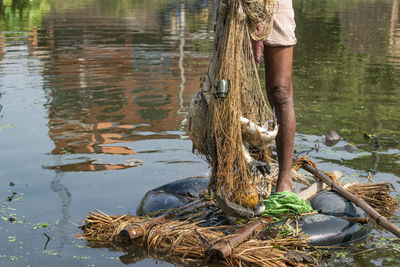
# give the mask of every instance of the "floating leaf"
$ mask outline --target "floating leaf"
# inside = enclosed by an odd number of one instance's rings
[[[389,263],[394,261],[394,258],[392,257],[387,257],[386,259],[387,263],[388,261]]]

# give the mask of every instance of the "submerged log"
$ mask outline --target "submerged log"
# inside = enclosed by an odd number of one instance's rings
[[[380,214],[362,199],[356,196],[349,192],[339,184],[333,182],[331,178],[323,172],[307,163],[301,165],[305,170],[313,174],[314,176],[328,184],[331,188],[331,189],[335,191],[347,199],[355,204],[366,212],[370,216],[375,220],[377,224],[383,227],[394,234],[398,237],[400,237],[400,228],[388,221],[385,217]]]

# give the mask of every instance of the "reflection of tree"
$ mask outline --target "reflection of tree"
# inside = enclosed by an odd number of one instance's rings
[[[4,47],[5,49],[5,40],[4,35],[0,34],[0,60],[1,62],[4,56],[5,52]]]
[[[2,110],[3,106],[0,104],[0,113]],[[4,115],[0,115],[0,120],[3,116]],[[2,95],[0,92],[0,97],[1,99]]]
[[[116,251],[123,252],[123,255],[120,256],[119,259],[123,264],[136,264],[144,260],[150,259],[157,262],[158,261],[167,262],[173,264],[173,266],[179,267],[188,266],[187,262],[176,257],[169,256],[164,254],[158,254],[153,251],[149,251],[141,245],[127,245],[126,243],[110,242],[105,242],[87,241],[87,245],[93,248],[103,249],[106,248],[111,251]],[[198,259],[192,259],[189,265],[192,266],[209,266],[210,261]],[[218,264],[213,264],[210,266],[221,266]]]
[[[178,67],[179,65],[181,83],[179,85],[179,108],[177,112],[179,114],[181,114],[184,107],[183,98],[184,86],[186,79],[185,79],[183,63],[184,57],[185,35],[185,7],[183,2],[182,1],[180,6],[179,27],[179,37],[180,41],[179,46],[179,56]]]
[[[387,47],[389,45],[388,41],[390,21],[391,7],[387,2],[381,3],[377,2],[375,5],[371,5],[368,1],[359,1],[352,9],[339,11],[339,17],[344,44],[349,51],[353,53],[358,53],[379,54],[381,48]]]
[[[50,9],[50,4],[48,0],[4,0],[0,5],[0,23],[0,27],[4,30],[9,31],[11,34],[15,31],[20,32],[21,29],[26,29],[30,27],[40,27],[43,15]],[[19,33],[14,33],[17,35]]]
[[[364,132],[399,138],[397,122],[400,121],[398,102],[400,95],[398,88],[400,84],[400,70],[396,64],[392,62],[394,48],[390,41],[394,29],[400,29],[394,11],[398,10],[390,1],[368,0],[351,0],[347,1],[331,0],[294,1],[297,26],[296,32],[299,41],[295,48],[294,81],[298,125],[297,129],[300,133],[321,135],[331,129],[338,131],[349,141],[359,144],[365,144]],[[369,158],[356,158],[352,160],[341,162],[342,165],[361,170],[379,166],[379,171],[398,174],[398,164],[391,153],[375,153]],[[374,147],[365,145],[363,148],[374,151]]]
[[[187,28],[194,37],[197,31],[204,32],[204,26],[213,27],[206,24],[213,16],[207,1],[193,0],[182,2],[152,0],[112,1],[92,0],[83,2],[75,0],[67,1],[27,0],[5,0],[4,15],[0,15],[0,26],[11,34],[18,35],[20,30],[28,32],[28,50],[30,56],[40,59],[43,64],[44,89],[48,99],[49,134],[55,145],[52,154],[90,154],[94,153],[128,155],[135,154],[133,150],[123,145],[124,142],[157,137],[157,133],[178,130],[185,115],[186,108],[197,89],[199,78],[205,68],[204,62],[198,57],[185,56],[191,63],[184,62],[183,57],[186,37],[185,32]],[[83,162],[58,166],[64,170],[96,170],[125,168],[119,164],[101,164],[88,159]],[[4,36],[0,34],[0,49],[5,46]],[[199,38],[192,38],[199,44],[210,42]],[[145,136],[138,135],[142,130],[154,134]],[[177,138],[171,134],[162,138]],[[194,51],[199,47],[189,47]],[[186,71],[188,78],[182,76]]]
[[[399,17],[399,3],[397,0],[393,0],[391,17],[390,22],[389,44],[391,48],[393,56],[398,58],[397,61],[400,61],[400,36],[397,32],[400,24]]]
[[[297,22],[297,35],[299,40],[295,54],[294,82],[296,86],[297,108],[303,112],[298,113],[299,132],[315,134],[315,126],[321,134],[329,129],[350,129],[357,132],[352,134],[352,140],[362,142],[362,135],[356,135],[361,131],[373,132],[376,125],[370,122],[378,121],[384,124],[380,134],[390,136],[396,132],[395,127],[391,121],[400,121],[398,107],[395,103],[400,96],[400,91],[396,89],[400,83],[400,70],[386,59],[392,53],[389,45],[390,25],[390,19],[392,12],[392,4],[385,1],[375,1],[373,6],[370,1],[361,0],[355,1],[300,1],[295,7]],[[312,121],[306,122],[301,118],[313,118]],[[314,123],[319,120],[324,120],[322,124]],[[313,88],[304,88],[305,83]],[[387,105],[379,104],[385,100]],[[359,117],[355,122],[354,117]]]
[[[56,171],[55,173],[55,177],[52,181],[50,186],[52,190],[58,194],[60,198],[62,205],[62,218],[58,221],[56,225],[57,231],[62,240],[61,245],[62,246],[69,241],[70,237],[70,232],[68,232],[72,225],[70,221],[69,208],[71,201],[71,195],[69,191],[65,186],[61,184],[61,180],[63,176],[63,173]],[[61,158],[57,157],[56,160],[56,164],[59,165],[61,164]]]
[[[52,154],[91,154],[95,153],[129,155],[135,152],[131,149],[121,143],[147,138],[155,138],[157,133],[178,130],[185,115],[185,110],[198,87],[199,77],[205,68],[195,62],[199,59],[193,58],[194,65],[188,72],[190,76],[187,80],[183,75],[187,64],[183,61],[185,38],[185,10],[187,3],[177,3],[169,5],[170,11],[168,16],[161,16],[160,7],[150,8],[156,2],[150,1],[145,5],[139,1],[131,1],[138,6],[129,10],[129,16],[125,19],[100,16],[97,9],[77,9],[73,11],[54,11],[46,15],[41,28],[36,31],[31,31],[30,44],[30,54],[41,59],[44,65],[43,75],[45,82],[44,88],[48,97],[47,107],[49,111],[49,134],[55,145]],[[84,162],[53,167],[59,170],[68,171],[96,170],[125,168],[119,164],[101,164],[87,158]],[[141,131],[153,133],[154,137],[137,135]],[[106,8],[109,4],[103,4],[104,12],[108,14],[114,12]],[[166,135],[162,138],[176,138],[176,136]],[[178,35],[170,34],[177,29]],[[172,21],[180,22],[176,26]]]

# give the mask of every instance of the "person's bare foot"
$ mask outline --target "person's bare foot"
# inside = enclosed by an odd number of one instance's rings
[[[292,192],[292,181],[289,175],[289,178],[283,179],[282,180],[280,176],[278,179],[276,185],[276,192],[281,192],[288,191]]]

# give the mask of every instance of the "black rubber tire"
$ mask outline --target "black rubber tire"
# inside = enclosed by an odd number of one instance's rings
[[[372,223],[362,224],[351,222],[342,218],[343,216],[352,217],[368,217],[368,215],[360,208],[334,191],[322,191],[311,199],[310,202],[313,208],[318,211],[318,214],[305,216],[299,220],[299,226],[306,234],[310,236],[309,240],[309,244],[317,246],[348,246],[352,244],[358,243],[366,239],[370,234],[372,230]]]
[[[340,217],[322,214],[306,215],[299,222],[299,226],[304,233],[309,236],[308,243],[315,246],[348,246],[359,243],[366,239],[369,235],[371,231],[371,226],[369,223],[363,225],[345,220]]]
[[[139,216],[148,215],[160,210],[165,210],[177,208],[185,205],[189,203],[192,198],[198,198],[200,193],[207,189],[209,181],[209,178],[193,177],[172,182],[148,191],[143,198],[137,208],[136,214]]]

